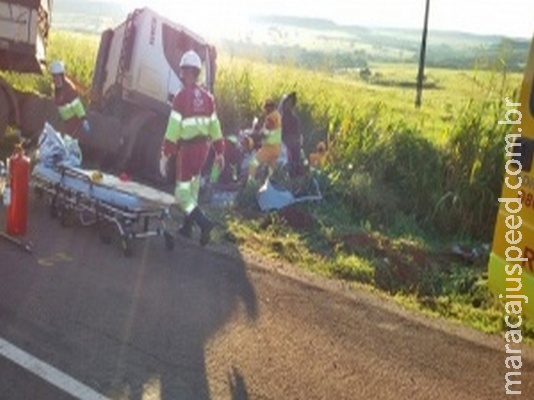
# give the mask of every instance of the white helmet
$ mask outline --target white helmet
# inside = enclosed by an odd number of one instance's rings
[[[57,61],[53,61],[50,66],[50,70],[51,74],[64,74],[65,70],[64,64],[62,61],[56,60]]]
[[[192,67],[196,68],[200,70],[202,66],[201,65],[201,60],[197,53],[195,51],[191,50],[183,54],[183,55],[180,62],[180,68],[185,67]]]

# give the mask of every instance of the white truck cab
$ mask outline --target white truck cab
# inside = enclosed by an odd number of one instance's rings
[[[215,50],[199,36],[185,27],[157,14],[149,8],[141,8],[131,13],[127,20],[115,28],[103,32],[98,55],[93,83],[93,98],[105,99],[118,95],[124,101],[160,112],[166,112],[174,96],[183,87],[179,77],[179,63],[183,52],[193,49],[198,53],[203,62],[202,83],[208,90],[212,91],[215,72]]]

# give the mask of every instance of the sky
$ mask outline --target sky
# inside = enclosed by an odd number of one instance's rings
[[[130,6],[147,6],[204,34],[220,34],[246,24],[248,17],[256,15],[286,15],[330,19],[340,24],[385,27],[422,28],[426,0],[333,0],[327,1],[305,0],[226,0],[222,1],[208,0],[194,0],[174,2],[167,0],[122,0]],[[534,32],[534,0],[430,0],[429,29],[448,30],[486,34],[498,34],[513,37],[533,38]]]

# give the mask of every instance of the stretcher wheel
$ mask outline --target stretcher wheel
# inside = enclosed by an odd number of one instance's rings
[[[112,234],[110,231],[110,226],[104,222],[100,222],[98,227],[100,240],[105,244],[110,244],[112,241]]]
[[[122,236],[121,241],[121,246],[124,256],[129,257],[131,256],[133,252],[132,243],[132,239],[128,236]]]
[[[51,218],[55,219],[58,218],[59,214],[58,206],[57,205],[57,201],[54,199],[53,199],[50,204],[50,214]]]
[[[175,242],[174,238],[172,234],[166,231],[167,232],[164,232],[165,245],[168,250],[172,250],[174,248]]]

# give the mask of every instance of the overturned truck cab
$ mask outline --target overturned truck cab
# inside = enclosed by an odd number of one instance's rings
[[[98,134],[81,142],[84,151],[103,159],[105,166],[115,171],[125,172],[153,183],[162,183],[158,167],[160,147],[170,112],[173,97],[183,86],[179,76],[179,64],[182,54],[189,50],[195,50],[201,58],[203,67],[201,81],[208,91],[212,92],[216,73],[216,52],[214,47],[192,31],[159,15],[147,7],[132,11],[124,22],[115,28],[106,30],[102,33],[92,81],[89,118],[102,126]],[[107,118],[107,122],[101,122]]]

